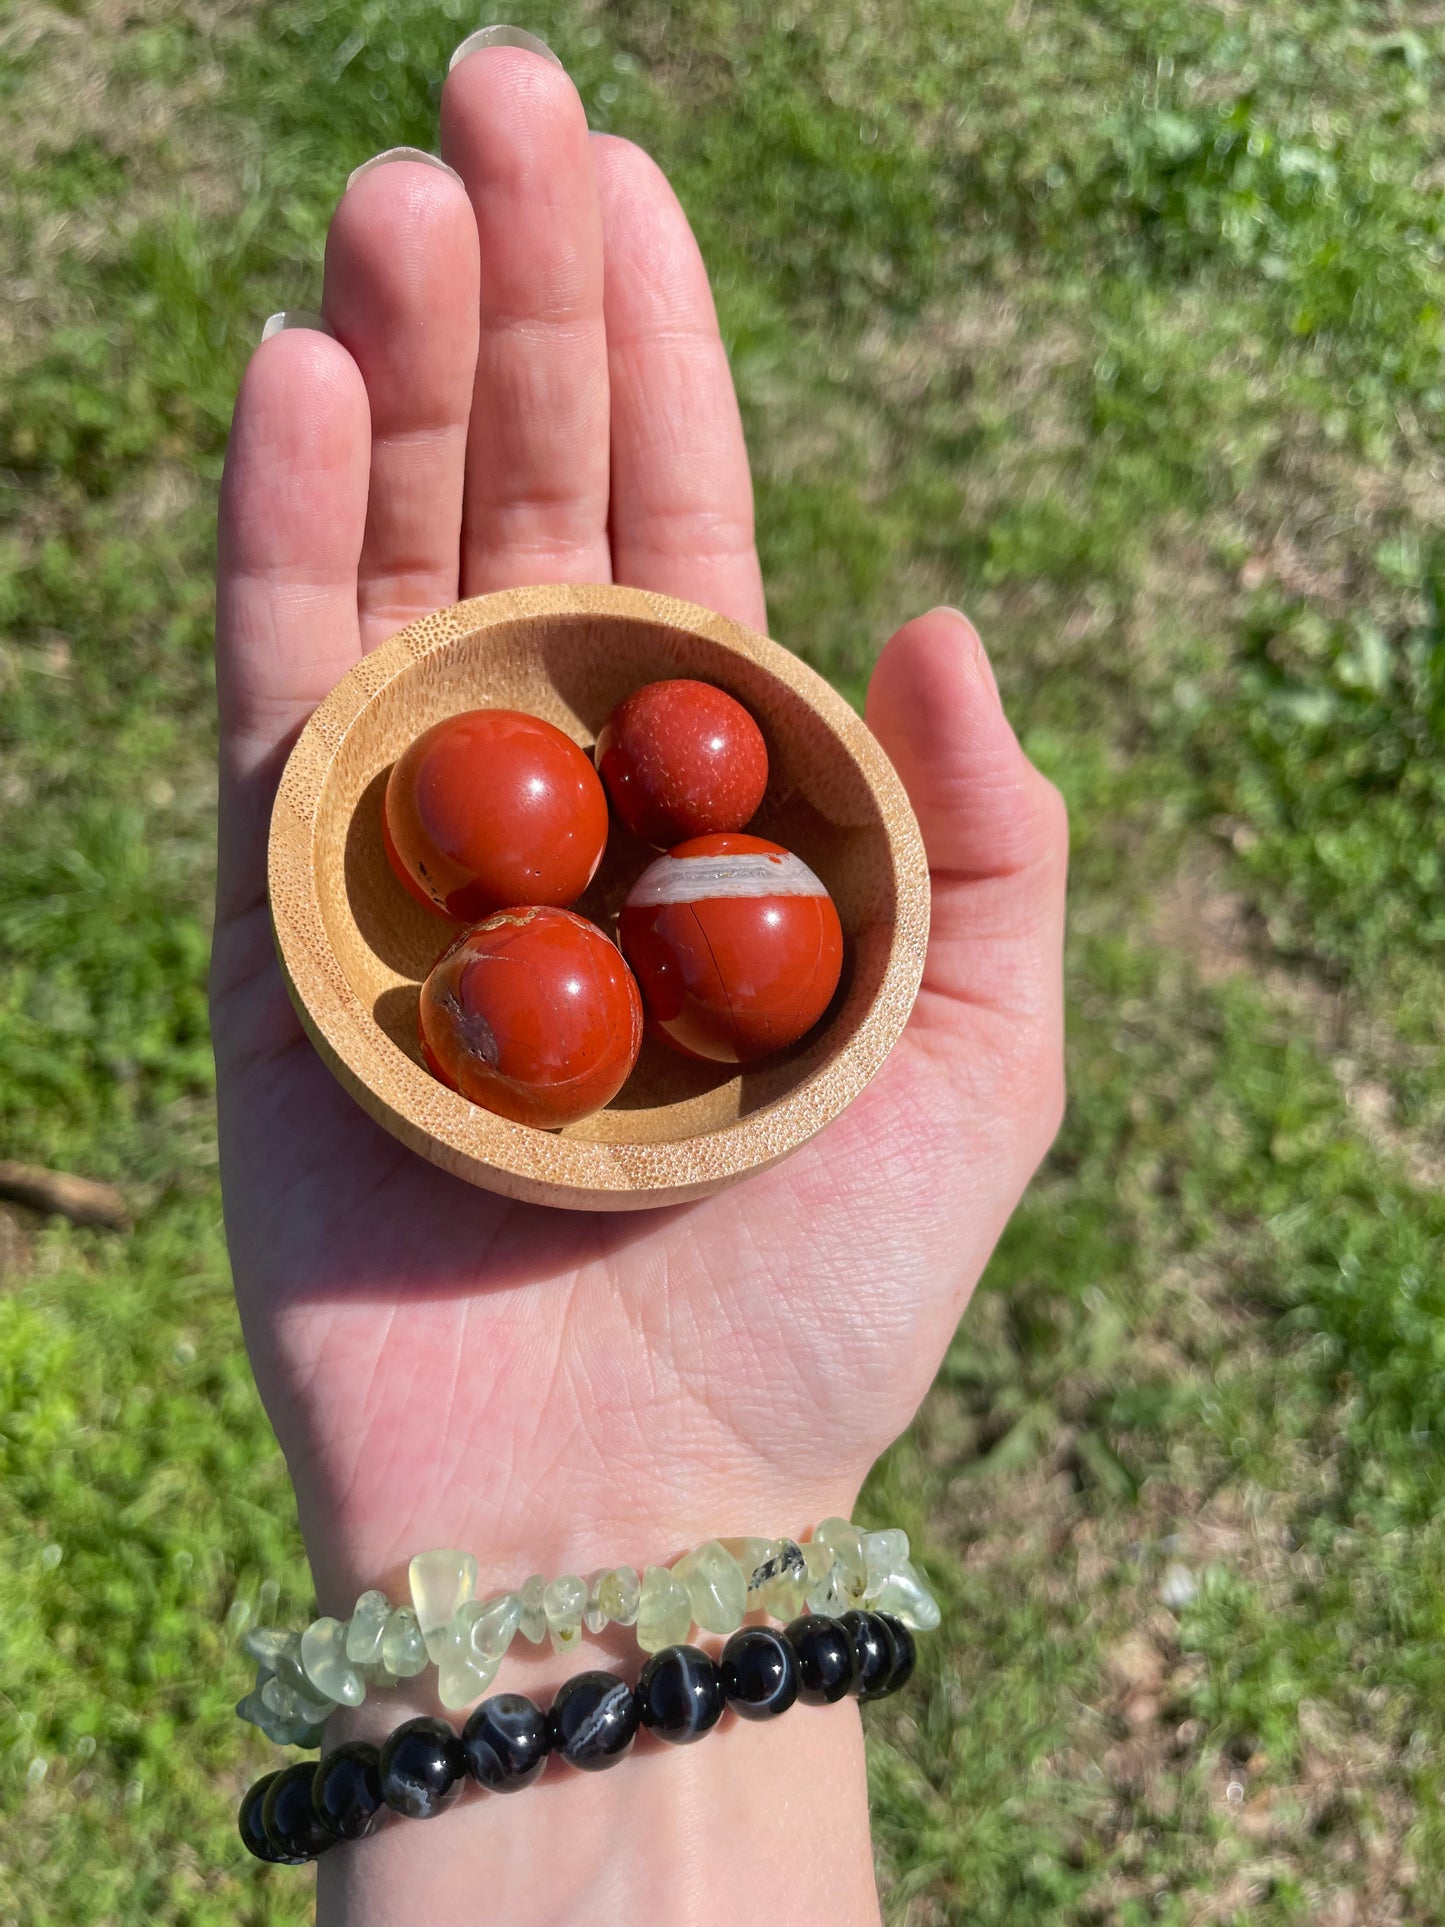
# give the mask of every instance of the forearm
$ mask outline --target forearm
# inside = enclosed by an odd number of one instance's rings
[[[419,1918],[525,1927],[652,1927],[744,1927],[783,1916],[805,1927],[875,1927],[879,1917],[871,1859],[861,1720],[854,1701],[823,1708],[797,1706],[777,1721],[756,1725],[728,1716],[717,1730],[693,1746],[673,1747],[642,1735],[630,1757],[602,1774],[582,1774],[555,1762],[537,1785],[514,1797],[471,1793],[434,1821],[391,1822],[372,1838],[333,1849],[319,1864],[318,1927],[412,1927]]]
[[[778,1719],[753,1724],[729,1712],[717,1728],[692,1745],[674,1746],[641,1732],[629,1757],[601,1773],[583,1773],[554,1758],[539,1783],[515,1795],[484,1794],[470,1785],[453,1806],[432,1820],[386,1820],[374,1836],[332,1849],[318,1865],[318,1927],[396,1927],[432,1917],[454,1923],[505,1921],[508,1927],[654,1927],[751,1927],[784,1911],[802,1927],[876,1927],[879,1917],[872,1863],[862,1725],[856,1700],[823,1707],[798,1704]],[[344,1617],[361,1586],[380,1582],[394,1598],[406,1596],[402,1545],[459,1543],[510,1547],[478,1589],[519,1582],[527,1570],[587,1572],[620,1556],[645,1564],[649,1548],[668,1562],[688,1544],[757,1523],[798,1530],[828,1514],[848,1514],[854,1494],[845,1486],[801,1492],[751,1491],[741,1477],[721,1482],[742,1487],[724,1511],[716,1496],[669,1517],[527,1532],[524,1552],[502,1488],[479,1510],[458,1496],[409,1525],[403,1542],[376,1520],[339,1533],[333,1520],[312,1518],[313,1557],[323,1607]],[[602,1667],[634,1682],[645,1660],[633,1630],[614,1626],[563,1656],[517,1638],[487,1692],[521,1692],[546,1707],[566,1677]],[[361,1737],[375,1744],[411,1716],[438,1713],[433,1669],[332,1719],[326,1745]],[[698,1642],[711,1651],[723,1642],[699,1633]]]

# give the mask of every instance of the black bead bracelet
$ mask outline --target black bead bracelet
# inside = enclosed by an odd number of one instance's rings
[[[746,1626],[730,1636],[716,1662],[694,1645],[671,1646],[649,1658],[635,1688],[609,1672],[584,1672],[563,1683],[546,1714],[527,1696],[507,1692],[485,1700],[471,1713],[460,1736],[446,1720],[419,1716],[400,1725],[380,1747],[349,1741],[321,1758],[266,1775],[246,1792],[237,1817],[241,1840],[256,1858],[276,1864],[304,1864],[339,1842],[372,1833],[387,1811],[411,1818],[433,1818],[458,1799],[468,1778],[490,1792],[508,1793],[532,1785],[553,1753],[584,1772],[604,1770],[629,1752],[640,1725],[670,1744],[690,1744],[715,1727],[727,1708],[752,1721],[774,1718],[795,1704],[830,1705],[851,1693],[862,1701],[885,1697],[909,1681],[917,1659],[913,1635],[895,1616],[854,1610],[838,1619],[806,1614],[780,1631],[764,1626]]]

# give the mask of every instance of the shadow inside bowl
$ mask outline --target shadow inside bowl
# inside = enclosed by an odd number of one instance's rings
[[[377,1025],[393,1043],[418,1065],[423,1063],[419,1039],[419,1016],[420,984],[407,981],[382,991],[375,999],[372,1014]]]
[[[357,800],[347,828],[343,862],[346,899],[355,930],[370,954],[390,971],[419,983],[459,932],[457,926],[425,909],[399,882],[386,855],[382,831],[384,797],[390,770],[390,763],[369,782]]]

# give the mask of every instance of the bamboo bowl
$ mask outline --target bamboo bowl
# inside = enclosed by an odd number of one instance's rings
[[[622,588],[560,586],[504,592],[462,602],[406,627],[351,670],[310,718],[289,757],[273,811],[269,849],[270,910],[283,973],[302,1022],[335,1076],[371,1115],[408,1146],[454,1175],[515,1199],[573,1208],[628,1209],[696,1200],[788,1155],[831,1121],[864,1089],[900,1035],[919,987],[928,928],[928,878],[921,837],[899,779],[871,733],[824,680],[781,646],[689,603]],[[818,1029],[781,1058],[744,1070],[689,1061],[649,1038],[630,1081],[609,1107],[557,1134],[517,1124],[478,1108],[431,1077],[420,1062],[416,1031],[419,983],[457,928],[423,910],[393,876],[381,840],[381,802],[390,765],[416,735],[445,716],[474,707],[516,708],[543,716],[588,747],[616,703],[644,682],[682,676],[708,681],[729,690],[759,721],[771,761],[767,795],[749,830],[794,849],[829,886],[845,932],[845,966],[838,993]],[[601,868],[577,909],[611,933],[626,890],[653,854],[614,823]]]

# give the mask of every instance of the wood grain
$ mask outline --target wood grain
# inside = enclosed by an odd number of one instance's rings
[[[921,838],[900,782],[874,737],[828,683],[780,645],[686,602],[619,587],[560,586],[502,592],[445,608],[393,636],[348,674],[309,720],[287,763],[272,816],[269,856],[270,910],[283,971],[303,1024],[335,1075],[369,1113],[413,1149],[455,1175],[513,1198],[576,1208],[661,1206],[703,1196],[785,1156],[829,1123],[868,1084],[902,1031],[919,985],[928,931],[928,874]],[[794,849],[826,883],[838,907],[847,945],[843,980],[829,1015],[810,1037],[780,1060],[741,1072],[689,1062],[652,1042],[614,1104],[561,1133],[542,1132],[490,1115],[439,1084],[420,1066],[415,1039],[417,987],[456,927],[428,914],[394,879],[381,844],[381,798],[390,764],[419,732],[446,716],[473,707],[511,707],[546,717],[588,749],[612,708],[639,684],[692,675],[728,690],[756,716],[768,746],[771,780],[750,831]],[[577,909],[614,935],[617,908],[651,854],[614,823],[602,868]]]

